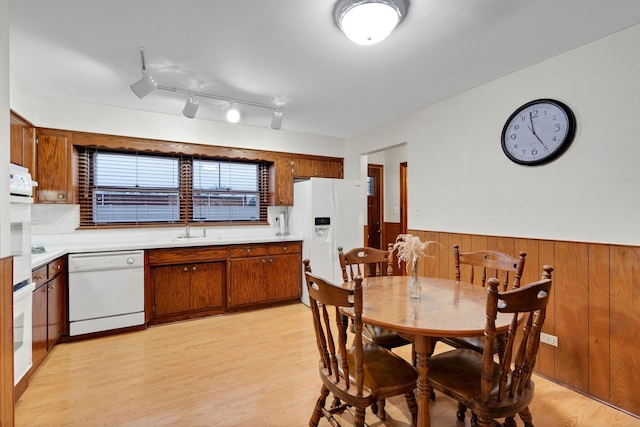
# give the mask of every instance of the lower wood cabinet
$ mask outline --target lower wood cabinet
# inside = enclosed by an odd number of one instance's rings
[[[32,314],[33,328],[32,337],[33,341],[32,352],[33,370],[38,366],[62,336],[68,333],[67,326],[67,276],[66,257],[61,257],[32,271],[32,280],[36,283],[36,288],[33,293],[33,301]]]
[[[228,255],[227,247],[195,248],[186,248],[158,249],[147,251],[147,263],[149,267],[151,303],[152,302],[150,323],[157,323],[213,314],[224,311],[224,293],[226,285],[226,262]]]
[[[149,324],[169,322],[182,319],[198,317],[274,303],[299,300],[301,296],[301,242],[265,243],[223,246],[157,249],[147,250],[147,319]]]
[[[298,241],[285,243],[235,246],[230,249],[230,275],[228,299],[227,303],[229,308],[254,304],[294,299],[299,299],[301,295],[301,245]]]

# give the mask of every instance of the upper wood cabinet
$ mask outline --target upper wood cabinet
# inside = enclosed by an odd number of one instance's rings
[[[275,206],[293,206],[293,172],[292,168],[293,160],[288,157],[279,157],[274,163],[271,170],[271,178],[270,183],[271,187],[270,191],[271,201],[270,205]]]
[[[343,160],[337,160],[311,159],[305,158],[295,158],[292,165],[293,171],[293,176],[296,178],[308,178],[312,177],[333,178],[343,178]]]
[[[38,185],[36,192],[36,201],[40,203],[74,203],[73,190],[72,158],[73,150],[71,138],[71,133],[44,129],[37,132],[37,159],[36,178]]]
[[[10,162],[16,164],[26,167],[33,175],[35,172],[36,156],[35,127],[28,122],[12,112],[10,115]]]

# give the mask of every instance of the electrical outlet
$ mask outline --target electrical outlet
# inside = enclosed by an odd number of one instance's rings
[[[540,337],[540,341],[549,345],[556,347],[558,347],[558,340],[557,336],[552,335],[544,333],[541,333]]]

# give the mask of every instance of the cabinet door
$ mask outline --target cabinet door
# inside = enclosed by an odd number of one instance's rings
[[[271,186],[272,184],[271,192],[272,196],[271,205],[276,206],[293,206],[293,179],[292,160],[289,158],[279,158],[274,163],[274,172],[272,175]]]
[[[71,203],[71,191],[70,186],[71,174],[70,165],[71,149],[70,142],[65,134],[51,134],[46,133],[38,135],[37,154],[37,179],[38,183],[37,194],[37,202],[56,203]]]
[[[222,308],[224,304],[224,291],[226,268],[226,264],[223,260],[219,262],[203,263],[192,264],[187,267],[190,269],[190,288],[191,310],[214,308]]]
[[[254,258],[234,259],[230,261],[230,266],[229,305],[231,307],[247,304],[265,302],[267,293],[266,290],[267,279],[266,274],[266,257],[256,257]]]
[[[34,173],[35,161],[35,128],[30,124],[11,112],[10,119],[10,160],[11,162],[28,168],[32,174]]]
[[[46,283],[34,290],[33,294],[32,317],[32,362],[34,367],[37,367],[43,360],[47,353],[48,313],[47,315],[48,295],[47,289],[48,285]]]
[[[314,161],[311,159],[298,158],[293,160],[293,173],[294,177],[304,178],[316,176],[314,174]]]
[[[189,272],[190,270],[188,265],[178,265],[174,266],[161,266],[152,268],[152,282],[154,293],[154,315],[159,316],[187,311],[191,309],[191,305],[189,285]]]
[[[297,298],[301,297],[301,279],[302,275],[301,268],[301,258],[299,254],[273,256],[269,257],[267,270],[268,274],[267,297],[270,300]]]
[[[48,300],[47,319],[47,351],[51,350],[66,329],[66,278],[64,275],[59,275],[47,283]]]
[[[343,178],[343,166],[342,162],[329,160],[330,161],[316,160],[314,163],[314,172],[315,176],[329,178]]]

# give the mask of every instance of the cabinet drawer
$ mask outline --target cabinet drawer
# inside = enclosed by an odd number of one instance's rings
[[[228,252],[226,247],[199,247],[197,248],[191,247],[189,248],[184,248],[162,249],[147,251],[147,259],[150,266],[159,265],[165,265],[188,264],[199,262],[205,262],[221,260],[227,260]]]
[[[36,288],[37,288],[47,281],[47,265],[44,265],[32,271],[32,279],[35,283]]]
[[[297,242],[287,242],[289,243],[274,244],[269,246],[268,251],[269,255],[288,254],[297,253],[301,253],[301,245]]]
[[[257,256],[262,256],[267,255],[268,251],[266,246],[262,245],[248,245],[244,246],[240,246],[232,247],[230,251],[231,258],[235,258]]]
[[[48,264],[48,270],[47,275],[48,279],[52,279],[62,272],[64,271],[64,258],[60,258],[55,260]]]

